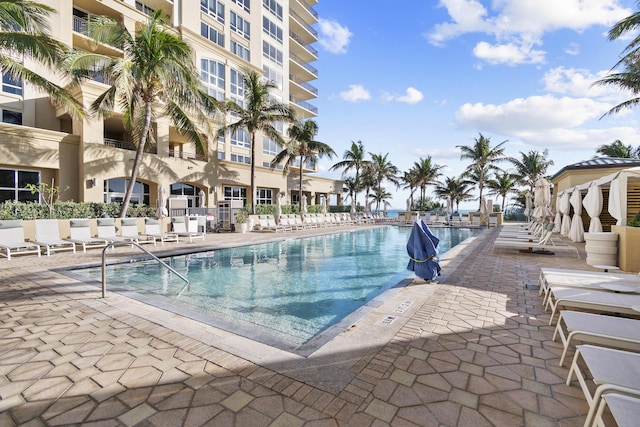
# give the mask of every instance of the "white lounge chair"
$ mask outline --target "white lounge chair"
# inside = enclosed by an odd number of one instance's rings
[[[593,427],[607,427],[603,418],[604,410],[608,407],[618,427],[627,427],[636,426],[638,422],[638,414],[640,414],[640,397],[630,396],[614,392],[603,394],[593,421]]]
[[[602,396],[609,393],[617,393],[640,398],[640,359],[640,354],[631,352],[589,345],[578,345],[567,378],[566,384],[570,386],[574,373],[583,392],[589,406],[589,410],[584,425],[590,426],[601,400]],[[596,384],[595,390],[591,392],[588,382]],[[583,364],[578,362],[582,358]]]
[[[25,241],[24,236],[24,232],[22,220],[0,220],[0,255],[6,257],[9,261],[13,255],[34,254],[41,255],[40,246],[35,243]]]
[[[582,270],[576,270],[552,268],[541,268],[538,284],[540,288],[539,292],[543,297],[543,304],[548,305],[549,290],[555,287],[569,287],[593,289],[600,289],[604,286],[617,284],[621,285],[640,286],[640,276],[635,274],[601,272],[597,272]]]
[[[139,244],[146,243],[153,243],[154,247],[156,244],[156,238],[149,234],[143,234],[139,233],[138,228],[138,220],[135,218],[122,218],[121,221],[121,229],[119,237],[125,240],[129,240]]]
[[[553,324],[555,314],[561,306],[570,309],[581,309],[609,313],[617,313],[633,315],[639,314],[633,307],[640,306],[640,294],[625,294],[602,290],[596,290],[573,288],[552,288],[549,300],[549,305],[552,309],[549,325]]]
[[[74,242],[64,240],[60,238],[58,220],[56,219],[38,219],[34,221],[35,225],[35,237],[34,242],[42,247],[46,251],[46,255],[50,256],[52,252],[65,251],[69,250],[76,254],[76,246]]]
[[[143,235],[160,241],[162,246],[166,242],[173,242],[171,241],[179,242],[179,238],[178,234],[174,233],[166,233],[162,232],[160,228],[160,224],[159,220],[151,218],[145,218],[145,230]]]
[[[135,241],[135,237],[127,237],[118,235],[116,230],[115,221],[113,218],[97,218],[97,233],[99,238],[106,239],[109,243],[122,242],[130,242]]]
[[[86,252],[86,248],[97,248],[104,247],[110,242],[106,239],[92,236],[91,232],[90,221],[89,219],[70,219],[70,238],[64,239],[82,246],[83,252]]]
[[[540,240],[536,242],[534,241],[529,241],[522,239],[502,239],[498,238],[494,242],[493,250],[509,248],[516,248],[534,253],[536,250],[569,251],[575,253],[579,259],[579,252],[576,246],[563,243],[555,243],[552,238],[552,231],[548,230]]]
[[[183,217],[175,217],[171,219],[172,227],[172,231],[176,234],[181,237],[187,237],[191,243],[195,239],[200,239],[205,240],[205,232],[189,231],[187,228],[187,220]],[[197,225],[197,219],[196,221],[196,227]]]
[[[561,367],[567,352],[573,341],[635,351],[640,351],[640,320],[589,313],[565,310],[561,310],[556,329],[553,336],[553,341],[559,336],[564,348],[559,364]]]

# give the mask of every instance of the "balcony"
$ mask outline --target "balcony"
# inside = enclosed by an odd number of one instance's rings
[[[318,78],[318,70],[314,67],[309,64],[299,57],[294,54],[290,53],[289,57],[292,62],[297,65],[301,68],[305,70],[313,76],[313,78]]]
[[[293,96],[290,96],[290,102],[299,107],[312,113],[317,116],[318,111],[317,107],[303,100],[298,99]]]
[[[316,59],[318,58],[318,50],[316,49],[312,46],[304,41],[304,39],[297,34],[290,30],[289,34],[290,38],[294,40],[299,44],[301,48],[305,49],[309,53]]]
[[[302,17],[292,10],[290,10],[290,17],[294,19],[294,20],[301,28],[305,30],[310,34],[311,34],[316,41],[318,38],[318,34],[316,30],[308,23]]]
[[[206,157],[202,154],[195,153],[191,152],[186,152],[178,150],[173,149],[169,149],[169,157],[179,158],[189,160],[193,160],[206,161]]]
[[[290,81],[293,82],[304,89],[317,97],[318,95],[318,89],[309,83],[302,80],[298,78],[291,74],[289,76]]]
[[[123,141],[104,137],[104,145],[109,147],[126,150],[132,151],[136,151],[137,149],[136,145],[131,142]],[[154,145],[145,149],[145,152],[153,154],[157,154],[157,146]]]

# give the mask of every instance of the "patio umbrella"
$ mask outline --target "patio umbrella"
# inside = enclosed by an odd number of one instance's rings
[[[525,201],[525,205],[524,214],[527,218],[529,220],[533,212],[532,207],[532,201],[531,194],[527,192],[526,194]]]
[[[488,222],[488,217],[487,219],[488,213],[488,209],[487,205],[486,200],[483,196],[480,202],[480,222],[483,223]]]
[[[322,200],[322,205],[321,210],[322,208],[322,214],[325,215],[327,214],[327,201],[326,197],[323,197]]]
[[[199,198],[199,207],[201,208],[205,208],[205,192],[201,189],[198,194]]]
[[[409,197],[406,201],[406,212],[410,212],[411,210],[411,200]]]
[[[276,198],[276,213],[275,218],[274,218],[277,223],[277,224],[281,224],[280,218],[282,214],[282,207],[281,200],[281,196],[278,194]]]
[[[602,225],[599,217],[601,213],[603,205],[603,195],[602,195],[601,187],[592,182],[582,202],[583,206],[590,217],[589,233],[602,232]]]
[[[307,214],[307,201],[306,196],[303,195],[302,199],[301,197],[301,202],[300,211],[303,216],[306,214]]]
[[[584,242],[584,226],[583,221],[581,216],[582,206],[582,198],[579,190],[575,189],[571,196],[570,201],[571,205],[574,210],[574,214],[571,223],[571,229],[569,235],[570,240],[577,242]]]
[[[552,231],[555,233],[560,233],[561,229],[561,226],[562,218],[560,210],[557,210],[556,213],[554,220],[554,227]]]
[[[535,207],[533,212],[533,216],[541,220],[547,217],[549,213],[549,207],[551,199],[550,189],[550,185],[548,181],[544,178],[540,178],[536,180],[534,194],[534,203]]]
[[[157,204],[156,216],[159,220],[165,217],[169,214],[166,207],[167,199],[167,189],[163,186],[159,185],[158,187]]]
[[[407,269],[415,272],[417,276],[429,281],[433,280],[440,274],[441,268],[439,264],[438,251],[439,239],[433,235],[427,224],[421,220],[414,221],[414,223],[407,245],[407,251],[410,258]]]
[[[570,193],[567,191],[565,191],[562,196],[560,203],[560,208],[563,216],[562,220],[561,231],[561,235],[568,236],[570,232],[571,228],[571,220],[569,215],[570,213]]]

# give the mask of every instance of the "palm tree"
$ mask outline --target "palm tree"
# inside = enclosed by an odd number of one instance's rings
[[[516,158],[508,158],[507,160],[512,163],[515,168],[515,173],[513,174],[517,179],[518,182],[529,187],[529,192],[533,195],[535,184],[539,177],[545,176],[547,171],[548,167],[554,164],[552,160],[547,160],[548,152],[546,149],[542,153],[533,150],[526,153],[520,152],[520,160]]]
[[[356,204],[355,196],[358,190],[358,186],[354,177],[348,177],[343,180],[343,192],[349,193],[347,197],[351,199],[354,205]]]
[[[376,154],[370,153],[371,155],[370,172],[375,183],[374,187],[379,194],[382,190],[382,182],[386,180],[391,182],[397,186],[399,183],[397,176],[398,172],[398,168],[394,165],[391,162],[388,158],[389,153],[384,154]],[[379,211],[380,205],[379,200],[376,204],[376,211]]]
[[[360,186],[360,173],[367,165],[370,162],[364,158],[366,154],[362,141],[358,140],[359,141],[352,141],[350,149],[346,150],[343,155],[343,160],[333,165],[329,170],[334,170],[343,169],[342,175],[344,176],[351,169],[355,170],[355,182],[356,186]],[[357,190],[355,196],[357,199]],[[357,200],[353,202],[357,204]]]
[[[299,180],[300,184],[299,195],[299,200],[302,201],[303,193],[303,175],[306,162],[310,159],[314,164],[320,158],[327,156],[331,159],[335,154],[334,150],[328,145],[313,139],[318,131],[317,124],[312,120],[307,120],[303,123],[294,123],[288,130],[289,141],[285,142],[283,146],[283,150],[275,156],[271,163],[272,167],[284,161],[285,165],[283,169],[285,174],[289,172],[291,166],[295,166],[299,158]]]
[[[625,145],[619,140],[615,140],[613,143],[609,144],[600,145],[596,150],[597,153],[607,157],[618,158],[623,158],[636,159],[640,157],[640,146],[634,149],[631,145]]]
[[[472,199],[473,197],[470,186],[472,182],[465,179],[462,177],[445,177],[445,182],[435,182],[436,186],[434,193],[440,198],[451,200],[452,204],[455,204],[455,210],[459,212],[459,203],[466,200]]]
[[[504,155],[505,148],[501,147],[508,141],[504,141],[492,148],[490,142],[490,138],[485,137],[480,133],[473,146],[457,146],[461,151],[461,160],[471,160],[472,163],[467,167],[466,172],[467,176],[475,175],[479,191],[479,199],[481,204],[482,202],[484,183],[487,178],[487,172],[499,170],[495,163],[505,160]]]
[[[367,200],[370,190],[376,186],[376,182],[375,177],[373,173],[372,162],[367,162],[361,171],[360,180],[359,178],[360,183],[358,187],[359,190],[364,190],[365,198],[365,211],[367,211],[369,204]]]
[[[389,206],[390,204],[388,201],[393,195],[384,188],[375,188],[373,193],[369,194],[369,198],[375,202],[378,207],[382,204],[384,206]]]
[[[418,176],[415,169],[412,169],[405,171],[401,180],[405,185],[403,188],[406,189],[410,189],[409,206],[412,209],[414,205],[414,194],[415,190],[419,185],[418,180]]]
[[[6,76],[17,82],[25,81],[40,90],[48,94],[53,104],[64,108],[75,117],[82,117],[84,113],[81,104],[65,89],[43,77],[41,72],[36,73],[24,65],[24,59],[28,58],[40,68],[46,69],[62,76],[67,72],[62,65],[63,60],[69,49],[66,45],[53,39],[49,34],[49,27],[47,21],[48,14],[56,11],[47,5],[27,0],[0,0],[0,49],[2,53],[0,57],[0,68]]]
[[[279,122],[290,123],[295,121],[294,111],[288,106],[278,101],[271,95],[270,91],[278,87],[272,82],[263,80],[259,74],[253,70],[245,69],[242,76],[245,92],[245,107],[233,101],[227,101],[226,109],[231,112],[231,117],[238,119],[234,122],[220,128],[218,135],[223,135],[227,132],[233,133],[244,129],[250,134],[251,165],[251,176],[250,180],[251,194],[251,212],[255,215],[256,197],[255,172],[255,161],[256,139],[257,133],[261,132],[277,143],[284,145],[284,140],[273,124]]]
[[[113,114],[116,104],[122,109],[125,128],[131,131],[136,150],[130,178],[122,203],[120,218],[126,215],[146,147],[154,140],[152,121],[159,113],[169,118],[181,134],[196,145],[197,150],[206,152],[207,138],[203,133],[210,133],[209,121],[218,109],[218,103],[206,93],[193,62],[194,52],[188,44],[166,25],[166,18],[160,10],[151,15],[146,23],[138,28],[134,35],[129,32],[123,22],[98,16],[90,21],[88,30],[94,42],[108,44],[119,48],[123,53],[122,57],[109,57],[94,53],[78,51],[69,57],[67,64],[77,78],[85,78],[95,70],[102,74],[110,87],[92,103],[91,110],[101,117]],[[162,111],[154,111],[158,105],[162,105]]]
[[[504,211],[508,193],[517,193],[518,191],[515,187],[516,183],[517,185],[518,178],[512,174],[505,172],[496,174],[494,179],[487,180],[487,187],[491,190],[490,194],[502,196],[501,212],[505,212]]]
[[[413,172],[415,175],[416,181],[420,189],[420,198],[424,199],[426,195],[426,187],[436,183],[438,178],[441,174],[440,170],[444,167],[433,163],[430,155],[425,158],[420,158],[418,162],[414,162]]]

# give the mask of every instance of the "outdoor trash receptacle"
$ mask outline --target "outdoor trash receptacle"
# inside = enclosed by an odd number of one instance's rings
[[[595,233],[584,233],[586,257],[586,263],[589,265],[607,265],[618,266],[618,234],[613,232],[597,232]]]

